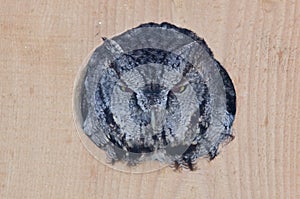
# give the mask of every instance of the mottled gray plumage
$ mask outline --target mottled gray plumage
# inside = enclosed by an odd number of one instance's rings
[[[83,120],[82,127],[84,131],[97,146],[106,151],[111,162],[122,160],[132,165],[148,160],[157,160],[169,164],[173,164],[177,167],[186,166],[192,170],[196,158],[206,156],[212,159],[218,154],[219,145],[223,142],[232,138],[231,128],[235,114],[235,91],[232,83],[226,71],[214,58],[212,53],[204,41],[191,31],[177,27],[168,23],[157,24],[149,22],[110,39],[105,39],[103,44],[94,51],[88,63],[81,98],[81,109]]]

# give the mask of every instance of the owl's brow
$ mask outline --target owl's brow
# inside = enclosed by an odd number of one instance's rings
[[[119,82],[119,83],[124,85],[127,86],[128,86],[126,82],[124,80],[120,79]]]
[[[184,77],[179,81],[179,82],[174,85],[174,87],[181,86],[183,86],[189,83],[188,79]]]

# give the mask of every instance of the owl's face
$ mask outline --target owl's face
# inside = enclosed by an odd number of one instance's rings
[[[193,135],[199,130],[197,118],[204,91],[202,88],[192,84],[201,79],[200,74],[193,70],[189,70],[189,63],[185,62],[181,57],[171,53],[152,49],[146,49],[153,54],[164,54],[164,59],[154,61],[137,56],[142,49],[120,56],[104,74],[100,80],[96,94],[97,98],[101,98],[100,102],[107,102],[106,118],[112,115],[111,119],[102,123],[104,129],[108,129],[116,136],[115,139],[119,146],[130,152],[137,152],[138,147],[143,152],[152,152],[156,150],[164,148],[168,145],[172,147],[183,143],[187,146],[192,142]],[[135,58],[131,60],[133,67],[124,69],[122,64],[127,62],[128,58],[133,56],[135,54]],[[98,107],[104,106],[99,104]]]

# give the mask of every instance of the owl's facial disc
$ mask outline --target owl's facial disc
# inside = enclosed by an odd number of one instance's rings
[[[125,82],[119,80],[112,92],[111,98],[112,103],[110,107],[116,122],[127,136],[137,140],[149,136],[149,138],[155,135],[164,135],[166,140],[173,139],[178,136],[181,137],[177,131],[185,132],[186,130],[179,126],[187,127],[185,126],[190,122],[181,119],[184,114],[191,115],[197,108],[195,96],[192,88],[186,80],[184,80],[168,85],[168,88],[160,83],[153,81],[140,87],[134,87],[135,83],[130,81]],[[190,92],[193,97],[186,99],[185,95]],[[186,107],[191,112],[183,112],[182,109]],[[168,143],[168,140],[163,142]]]

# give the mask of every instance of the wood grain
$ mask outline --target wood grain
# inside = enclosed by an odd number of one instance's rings
[[[0,164],[0,198],[171,198],[300,198],[300,55],[300,1],[269,0],[251,1],[244,0],[204,1],[185,1],[181,0],[165,1],[141,1],[135,0],[121,1],[63,0],[42,1],[28,0],[24,1],[10,0],[0,0]],[[116,171],[102,164],[91,156],[84,147],[76,133],[72,115],[72,94],[75,77],[83,60],[94,47],[100,44],[102,36],[111,37],[137,25],[148,21],[160,22],[167,21],[192,30],[205,39],[217,58],[225,67],[234,81],[237,93],[237,114],[234,126],[236,139],[224,148],[221,153],[214,161],[200,160],[197,172],[175,172],[169,168],[146,174],[133,174]]]

